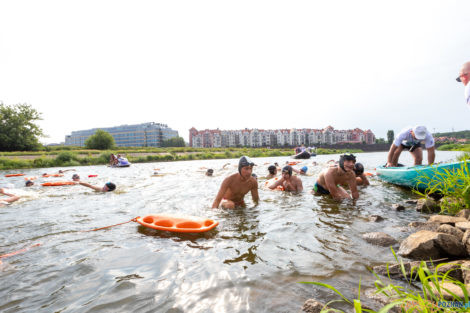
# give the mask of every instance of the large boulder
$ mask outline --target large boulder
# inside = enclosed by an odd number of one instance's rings
[[[326,305],[314,299],[309,299],[303,304],[302,309],[302,311],[308,313],[320,313],[323,308],[328,308]]]
[[[364,240],[365,240],[369,243],[376,245],[383,246],[392,246],[398,242],[394,238],[387,234],[382,232],[370,232],[372,233],[367,233],[362,236]]]
[[[468,221],[470,218],[470,210],[468,209],[464,209],[460,211],[455,215],[458,217],[462,217],[467,219]]]
[[[448,233],[446,234],[452,235],[458,238],[460,242],[461,241],[462,241],[464,233],[463,231],[459,229],[448,224],[443,224],[438,227],[437,232],[444,233]]]
[[[467,232],[465,231],[470,230],[470,221],[467,221],[463,222],[457,222],[455,225],[455,227],[459,229],[464,232]]]
[[[433,259],[451,256],[461,256],[468,255],[464,245],[454,236],[444,233],[440,233],[423,230],[411,235],[402,242],[399,249],[398,254],[404,257],[415,259],[428,260],[429,258]]]
[[[412,227],[417,228],[417,231],[424,230],[432,231],[436,233],[441,224],[432,222],[419,222],[415,221],[408,224],[409,227]]]
[[[448,282],[440,282],[439,285],[442,296],[445,300],[456,300],[452,294],[456,295],[462,299],[464,298],[464,293],[461,287],[458,285]],[[439,291],[435,285],[435,284],[431,282],[431,287],[433,294],[437,296],[437,297],[441,297]],[[464,287],[470,294],[470,286],[468,285],[464,285]]]
[[[462,275],[464,284],[470,285],[470,261],[464,261],[461,265]]]
[[[457,217],[444,215],[434,215],[429,218],[428,222],[443,224],[448,224],[454,226],[456,223],[461,222],[468,222],[465,218],[461,217]]]
[[[416,210],[420,212],[427,213],[440,212],[440,207],[438,203],[438,202],[431,198],[427,197],[428,198],[419,199],[416,205]]]
[[[447,272],[447,276],[452,278],[463,283],[464,281],[463,276],[463,272],[461,266],[465,261],[466,260],[456,260],[458,261],[454,261],[443,264],[437,267],[436,271],[441,275],[445,275]]]
[[[470,254],[470,232],[468,229],[464,234],[462,240],[462,242],[468,254]]]

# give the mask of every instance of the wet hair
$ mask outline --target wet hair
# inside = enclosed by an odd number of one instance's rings
[[[34,185],[34,182],[30,180],[28,180],[25,182],[25,186],[28,187]]]
[[[268,168],[269,173],[273,175],[276,173],[276,166],[272,165],[271,164]]]
[[[364,173],[364,166],[360,163],[356,163],[354,169],[355,174],[358,176]]]
[[[111,182],[107,182],[105,185],[108,189],[108,191],[112,191],[116,189],[116,185],[115,184]]]
[[[290,175],[288,176],[292,176],[292,167],[289,165],[288,165],[284,167],[283,166],[282,173],[286,172]]]
[[[276,161],[274,164],[275,166],[279,166],[279,165]]]
[[[238,170],[240,174],[241,172],[241,168],[247,166],[253,166],[255,165],[248,156],[242,156],[239,161]]]
[[[341,155],[340,154],[339,164],[342,170],[345,171],[346,171],[344,167],[344,161],[354,161],[354,163],[356,162],[356,158],[353,154],[349,153],[345,153]]]

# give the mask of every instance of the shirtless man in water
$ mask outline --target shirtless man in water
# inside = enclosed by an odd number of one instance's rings
[[[267,188],[274,189],[276,189],[276,187],[281,186],[283,186],[285,191],[290,191],[301,192],[303,189],[303,187],[301,179],[295,176],[292,176],[292,170],[293,170],[291,166],[287,165],[282,170],[282,178],[276,181]]]
[[[238,168],[238,173],[231,175],[224,179],[217,195],[212,205],[212,208],[218,208],[220,204],[222,208],[233,209],[236,207],[245,207],[244,197],[250,190],[253,201],[257,204],[259,200],[257,180],[252,175],[252,168],[255,164],[246,156],[240,157]]]
[[[340,156],[339,166],[329,167],[321,172],[314,186],[314,190],[316,194],[331,194],[332,197],[336,199],[345,199],[352,198],[357,199],[359,196],[357,189],[356,176],[354,170],[356,159],[354,155],[350,154],[344,154]],[[351,195],[343,188],[339,185],[348,185],[351,191]]]

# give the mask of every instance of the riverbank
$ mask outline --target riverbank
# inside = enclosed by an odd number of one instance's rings
[[[225,159],[239,158],[244,155],[252,157],[265,157],[288,156],[293,155],[293,149],[278,149],[230,148],[194,148],[183,147],[179,148],[144,148],[140,149],[132,148],[121,148],[114,150],[103,151],[97,150],[75,149],[69,149],[45,151],[31,151],[4,152],[0,153],[0,170],[51,167],[81,166],[92,165],[101,165],[108,164],[110,154],[122,154],[132,163],[161,162],[196,160]],[[345,152],[359,153],[363,151],[356,149],[328,149],[321,148],[317,149],[317,154],[335,154]]]

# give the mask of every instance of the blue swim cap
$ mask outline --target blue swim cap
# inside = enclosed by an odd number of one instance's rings
[[[307,166],[303,166],[300,170],[304,173],[306,173],[308,169],[308,167]]]

